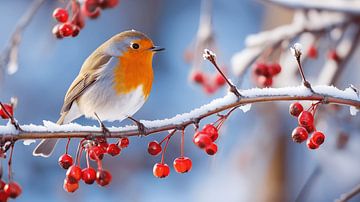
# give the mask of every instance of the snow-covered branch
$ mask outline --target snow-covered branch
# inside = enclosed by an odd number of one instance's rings
[[[292,9],[315,9],[319,10],[328,11],[339,12],[358,16],[359,14],[360,16],[360,3],[357,1],[332,0],[322,1],[324,0],[322,0],[262,0],[265,2],[273,3],[280,6]]]
[[[312,86],[316,94],[312,93],[309,89],[303,86],[296,87],[272,88],[257,88],[240,91],[242,97],[240,99],[231,92],[222,98],[217,99],[199,108],[195,109],[188,113],[180,114],[168,119],[149,121],[143,120],[139,121],[146,127],[146,135],[174,129],[182,129],[192,124],[196,125],[204,118],[238,106],[245,112],[249,110],[251,106],[250,104],[259,102],[282,101],[298,100],[321,101],[328,103],[346,105],[350,106],[351,113],[355,114],[360,107],[360,99],[358,93],[354,89],[350,87],[344,90],[340,90],[332,86]],[[49,121],[44,121],[44,125],[21,125],[22,131],[17,131],[11,123],[6,126],[0,126],[0,132],[2,144],[10,141],[23,140],[30,140],[48,138],[91,138],[104,135],[100,127],[92,126],[84,126],[74,123],[63,125],[58,125]],[[118,138],[128,136],[139,136],[139,132],[136,126],[127,126],[123,127],[112,127],[108,128],[111,132],[108,138]]]

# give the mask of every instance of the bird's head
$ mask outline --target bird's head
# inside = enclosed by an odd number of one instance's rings
[[[143,33],[138,31],[132,30],[128,30],[130,31],[125,31],[118,34],[114,36],[105,43],[104,52],[108,55],[115,57],[119,57],[123,56],[135,58],[145,58],[152,57],[156,52],[164,50],[163,48],[160,48],[154,45],[153,41],[147,36]]]

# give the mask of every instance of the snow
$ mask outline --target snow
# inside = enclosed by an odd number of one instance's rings
[[[325,0],[327,1],[321,0],[266,0],[266,1],[281,5],[289,8],[298,9],[315,9],[333,11],[341,12],[350,13],[354,15],[360,15],[360,2],[358,1],[350,0],[346,0],[346,4],[344,0]]]
[[[360,110],[352,106],[350,106],[350,113],[352,116],[356,116],[356,115],[358,112]]]
[[[216,99],[209,103],[193,110],[187,113],[179,114],[171,118],[160,120],[155,120],[151,121],[147,120],[139,120],[148,128],[153,128],[176,124],[180,124],[192,120],[193,118],[200,117],[211,111],[234,103],[237,101],[237,97],[233,93],[229,92],[228,94],[221,98]],[[246,99],[253,98],[259,98],[271,96],[275,97],[290,96],[307,96],[311,95],[310,90],[303,86],[294,86],[296,87],[273,88],[256,88],[240,91],[240,92],[244,97],[244,103],[246,103]],[[26,125],[22,125],[21,128],[26,131],[33,132],[64,132],[97,131],[102,131],[98,126],[83,126],[76,123],[72,123],[63,125],[59,125],[50,121],[43,121],[43,125],[36,125],[32,124]],[[331,96],[344,99],[347,99],[360,102],[360,99],[357,93],[350,87],[344,90],[340,90],[332,86],[320,86],[313,86],[314,91],[325,96]],[[0,134],[18,134],[13,125],[9,122],[6,126],[0,126]],[[136,130],[137,126],[132,125],[121,127],[109,127],[108,129],[113,132],[118,131],[125,131]],[[244,113],[250,110],[252,104],[247,104],[239,107]],[[351,109],[352,113],[357,110]]]
[[[291,48],[290,46],[290,50],[293,56],[297,57],[297,56],[302,54],[303,47],[302,44],[298,43],[295,43]]]
[[[208,49],[204,49],[203,58],[205,60],[206,60],[211,57],[216,57],[216,54],[210,50]]]

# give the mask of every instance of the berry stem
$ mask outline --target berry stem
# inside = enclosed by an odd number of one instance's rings
[[[75,165],[76,165],[79,159],[79,154],[81,149],[80,148],[82,147],[82,143],[83,143],[85,139],[83,139],[79,142],[78,147],[76,153]]]
[[[86,159],[87,167],[89,168],[90,167],[89,158],[89,153],[87,150],[86,155]]]
[[[164,164],[164,155],[167,149],[170,139],[172,136],[176,131],[177,130],[173,130],[165,139],[166,139],[166,143],[163,151],[162,152],[161,160],[161,164]]]
[[[160,142],[159,144],[161,145],[164,141],[173,135],[176,131],[176,129],[171,132],[161,141]]]
[[[68,138],[68,139],[65,150],[65,154],[68,154],[68,150],[71,138]]]
[[[10,183],[12,180],[12,161],[14,146],[15,142],[11,144],[10,156],[8,162],[8,179]]]
[[[80,160],[82,156],[83,150],[85,148],[81,147],[80,150],[79,155],[76,157],[78,158],[77,161],[79,167],[80,165]]]
[[[185,133],[185,129],[183,129],[181,135],[181,157],[184,157],[184,143]]]

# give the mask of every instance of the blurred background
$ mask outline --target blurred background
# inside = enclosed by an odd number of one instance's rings
[[[190,173],[178,174],[172,169],[169,177],[162,179],[155,178],[152,173],[152,166],[160,161],[160,157],[152,157],[147,152],[147,143],[152,140],[161,140],[166,134],[160,134],[142,138],[130,138],[131,145],[122,151],[120,157],[113,158],[106,156],[103,164],[113,175],[113,181],[108,187],[103,188],[96,185],[88,186],[82,183],[76,193],[67,193],[62,188],[65,171],[58,166],[57,159],[64,152],[65,140],[61,141],[53,155],[48,159],[33,157],[31,153],[36,144],[25,146],[20,142],[16,144],[13,163],[14,178],[23,188],[23,194],[16,201],[85,201],[135,201],[139,202],[186,201],[294,201],[304,186],[308,188],[300,201],[331,201],[360,182],[360,155],[359,116],[348,119],[335,119],[340,113],[330,111],[318,121],[317,128],[321,128],[327,135],[326,143],[317,151],[309,151],[306,146],[293,143],[291,139],[291,132],[297,123],[288,113],[289,102],[285,103],[270,103],[253,105],[250,111],[245,114],[239,109],[228,119],[222,129],[219,144],[219,152],[214,156],[208,156],[192,144],[193,127],[187,127],[185,154],[193,160],[193,167]],[[174,1],[158,0],[122,0],[116,8],[103,11],[98,19],[88,21],[78,37],[58,40],[50,33],[55,22],[51,16],[54,8],[65,5],[60,1],[47,1],[40,9],[24,33],[19,52],[19,71],[13,75],[5,75],[0,82],[0,100],[7,103],[13,95],[19,100],[15,115],[21,124],[42,124],[42,120],[50,120],[56,122],[67,89],[79,71],[83,62],[90,53],[108,38],[124,30],[135,29],[143,32],[152,38],[155,44],[167,49],[154,57],[155,80],[149,100],[134,117],[138,119],[150,120],[168,118],[180,113],[187,112],[225,94],[227,89],[223,88],[212,94],[206,94],[202,88],[189,81],[190,64],[184,62],[184,53],[194,42],[198,31],[201,1],[188,0]],[[231,79],[236,82],[238,78],[231,74],[230,58],[244,47],[244,39],[248,35],[292,21],[292,11],[250,0],[214,0],[212,12],[213,25],[219,58],[227,68],[227,72]],[[4,47],[10,37],[16,23],[33,1],[14,0],[1,2],[0,11],[0,47]],[[172,165],[172,161],[180,155],[180,139],[178,134],[171,141],[165,160],[168,165]],[[337,146],[338,134],[344,130],[350,137],[345,148],[339,150]],[[359,85],[359,78],[352,80],[344,79],[338,85],[343,88],[351,83]],[[252,87],[250,75],[245,75],[242,87],[247,88]],[[77,123],[95,125],[96,121],[78,118]],[[355,71],[359,75],[359,68],[349,67],[349,71],[343,77]],[[125,121],[106,124],[118,126],[131,123]],[[214,121],[216,117],[211,117],[202,121],[201,125]],[[74,140],[71,145],[70,153],[75,154],[76,145]],[[215,71],[209,66],[204,71]],[[0,120],[0,124],[6,124],[6,121]],[[359,196],[352,201],[360,201]]]

